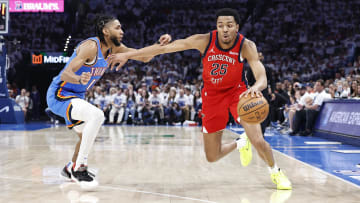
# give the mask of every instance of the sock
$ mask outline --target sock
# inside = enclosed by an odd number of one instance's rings
[[[71,172],[71,168],[73,167],[73,162],[71,161],[66,164],[66,169],[69,171],[67,172]]]
[[[268,167],[270,174],[277,173],[279,170],[278,166],[277,166],[275,162],[273,167]]]

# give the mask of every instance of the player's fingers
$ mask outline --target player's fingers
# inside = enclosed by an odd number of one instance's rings
[[[120,62],[118,66],[116,67],[116,71],[119,71],[121,67],[125,64],[124,62]]]
[[[239,97],[240,98],[244,97],[245,93],[246,95],[246,90],[245,92],[241,93]]]
[[[263,96],[261,92],[259,91],[257,91],[256,94],[257,97],[262,97]]]
[[[250,95],[251,93],[251,97],[255,97],[255,91],[253,90],[252,89]]]
[[[243,97],[247,97],[250,91],[248,89],[246,92],[245,90]]]
[[[171,36],[167,34],[161,36],[159,41],[160,43],[160,45],[164,45],[168,44],[171,40]]]
[[[110,69],[112,71],[114,69],[115,63],[111,63],[110,66],[111,64]]]

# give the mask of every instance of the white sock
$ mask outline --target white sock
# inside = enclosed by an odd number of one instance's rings
[[[92,147],[99,130],[104,121],[104,115],[102,111],[84,100],[80,99],[73,99],[71,102],[73,106],[71,113],[72,118],[75,120],[80,120],[85,121],[84,128],[82,134],[82,139],[78,155],[74,169],[75,171],[82,165],[87,165],[87,161],[88,155]]]
[[[270,174],[272,174],[278,172],[279,170],[278,166],[276,164],[275,162],[273,167],[268,167]]]

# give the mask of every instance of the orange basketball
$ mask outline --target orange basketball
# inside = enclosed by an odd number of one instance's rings
[[[237,107],[237,111],[239,116],[241,120],[243,120],[248,123],[253,124],[259,124],[264,121],[267,117],[269,112],[269,105],[267,101],[264,97],[252,97],[249,95],[246,97],[242,97],[239,101]]]

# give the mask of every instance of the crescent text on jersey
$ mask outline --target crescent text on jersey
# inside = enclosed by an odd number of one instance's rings
[[[235,64],[236,60],[233,58],[226,55],[220,54],[216,55],[209,55],[208,57],[208,61],[215,61],[219,60],[220,61],[225,61],[231,63],[231,64]]]

